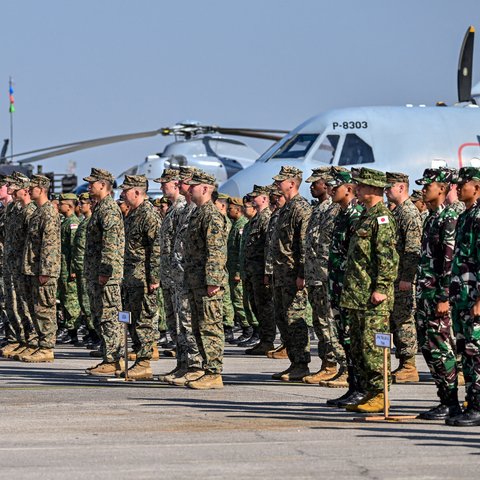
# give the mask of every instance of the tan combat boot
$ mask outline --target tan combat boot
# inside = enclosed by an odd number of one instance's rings
[[[22,357],[21,361],[28,363],[49,363],[54,361],[54,353],[53,349],[48,349],[40,348],[36,350],[32,354],[23,356]]]
[[[137,357],[136,353],[132,351],[128,352],[128,360],[131,361],[136,361]]]
[[[208,374],[206,373],[197,380],[191,381],[186,384],[189,388],[202,390],[213,389],[223,389],[223,382],[221,374]]]
[[[277,359],[287,359],[288,357],[286,346],[282,344],[274,350],[267,352],[267,356],[268,358]]]
[[[128,369],[128,378],[134,380],[149,380],[153,379],[153,374],[149,360],[138,360],[132,367]],[[124,372],[122,376],[126,376]]]
[[[37,349],[37,347],[28,347],[23,350],[23,351],[16,353],[15,354],[12,358],[14,359],[12,360],[22,361],[22,358],[26,356],[32,355]]]
[[[294,364],[293,368],[288,372],[284,374],[280,377],[280,380],[286,382],[301,382],[306,375],[307,377],[310,373],[308,366],[308,364]]]
[[[14,351],[16,349],[20,346],[20,343],[9,343],[1,349],[1,355],[6,358],[10,358],[8,356],[10,352]]]
[[[322,368],[317,372],[310,375],[305,376],[302,381],[308,384],[319,384],[319,382],[331,379],[337,375],[337,364],[334,362],[330,362],[324,361],[322,364]]]
[[[346,408],[347,411],[362,413],[380,413],[384,411],[384,396],[383,392],[381,393],[373,394],[369,394],[363,401],[358,404],[351,405],[347,405]]]
[[[329,380],[321,381],[320,380],[319,385],[323,387],[334,388],[347,388],[349,387],[348,382],[348,373],[346,369],[340,369],[337,375],[331,379]]]
[[[404,383],[412,383],[419,382],[419,376],[415,361],[415,357],[407,357],[401,361],[400,367],[392,373],[392,379],[393,383],[399,384]]]
[[[125,367],[124,361],[122,360],[115,362],[103,362],[91,368],[87,368],[85,371],[87,374],[95,376],[115,376],[116,371],[124,371]]]
[[[151,361],[158,361],[160,356],[159,350],[157,344],[153,345],[153,348]]]
[[[6,358],[14,359],[15,355],[19,354],[25,350],[26,348],[26,346],[21,344],[18,344],[18,345],[15,349],[11,350],[7,351],[9,352],[4,353],[3,357]]]
[[[166,382],[167,377],[171,377],[175,376],[176,372],[177,372],[183,368],[178,365],[173,369],[173,370],[167,373],[158,375],[157,380],[161,382]]]
[[[205,373],[204,370],[196,368],[191,368],[186,371],[184,375],[175,375],[168,383],[178,386],[183,386],[187,383],[191,381],[195,381],[202,377]]]

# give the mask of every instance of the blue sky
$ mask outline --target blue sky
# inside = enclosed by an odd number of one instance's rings
[[[433,104],[436,100],[455,101],[458,54],[465,30],[471,23],[480,28],[478,1],[468,0],[340,1],[306,0],[302,1],[268,0],[167,2],[163,1],[87,0],[80,2],[52,0],[17,0],[2,4],[4,46],[0,79],[4,86],[4,94],[0,96],[0,128],[4,139],[9,135],[8,95],[8,76],[14,76],[16,105],[14,146],[16,152],[83,139],[160,128],[188,118],[224,126],[292,128],[311,116],[330,108],[363,105]],[[93,166],[108,168],[115,174],[143,160],[147,154],[162,151],[168,139],[156,138],[101,148],[58,158],[45,163],[44,170],[64,171],[69,159],[77,162],[77,173],[82,176]],[[479,46],[475,53],[474,79],[480,80]],[[269,146],[264,143],[254,143],[257,150]]]

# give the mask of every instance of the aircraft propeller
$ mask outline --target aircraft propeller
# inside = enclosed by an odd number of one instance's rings
[[[465,102],[472,102],[472,76],[473,58],[474,42],[475,28],[471,25],[467,30],[461,47],[458,68],[457,84],[458,92],[458,100],[460,103]]]

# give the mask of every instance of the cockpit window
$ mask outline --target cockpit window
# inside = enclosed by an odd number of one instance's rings
[[[372,147],[355,134],[347,134],[344,143],[339,161],[339,165],[343,166],[347,166],[360,164],[375,163]]]
[[[304,158],[314,142],[317,138],[319,134],[298,134],[285,143],[271,158]]]
[[[339,135],[327,135],[317,149],[313,155],[312,160],[327,164],[332,164],[334,159],[335,153],[340,137]]]

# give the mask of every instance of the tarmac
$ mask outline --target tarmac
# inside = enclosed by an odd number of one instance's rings
[[[84,349],[61,345],[56,351],[56,361],[50,364],[30,364],[0,359],[0,474],[3,479],[211,479],[311,479],[473,479],[479,476],[480,427],[466,428],[447,427],[443,422],[429,422],[413,419],[398,421],[360,421],[364,416],[326,407],[325,400],[339,396],[346,391],[298,383],[289,384],[271,380],[271,374],[286,368],[289,361],[247,356],[239,347],[226,346],[223,390],[199,391],[152,382],[108,381],[85,375],[84,369],[97,361]],[[391,386],[392,415],[415,415],[436,404],[435,389],[423,359],[418,355],[421,383]],[[171,371],[175,364],[175,359],[162,357],[153,366],[155,374]],[[319,370],[320,362],[314,351],[310,370]]]

